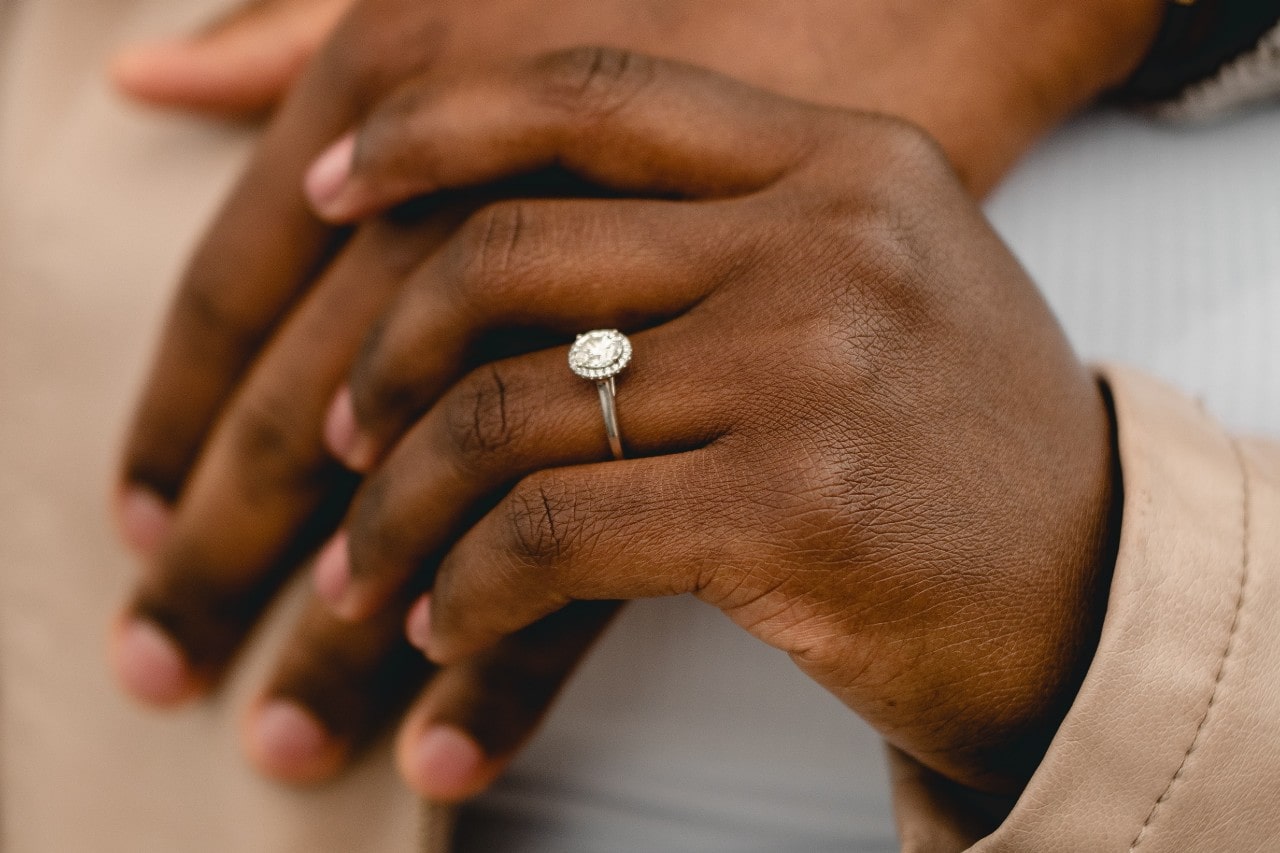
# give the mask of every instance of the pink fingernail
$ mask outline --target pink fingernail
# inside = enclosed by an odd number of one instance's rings
[[[352,394],[349,386],[344,386],[336,394],[325,419],[324,433],[326,444],[332,454],[353,471],[364,473],[372,468],[377,456],[372,444],[360,431],[356,418]]]
[[[114,668],[122,684],[130,694],[142,701],[159,706],[174,706],[194,697],[198,691],[198,685],[191,674],[184,655],[172,638],[157,626],[146,620],[130,616],[115,631],[113,647]]]
[[[267,771],[277,776],[294,779],[311,777],[327,766],[334,742],[327,730],[310,712],[294,702],[283,700],[272,700],[255,712],[250,722],[250,735],[253,752]]]
[[[351,581],[348,534],[344,531],[340,531],[329,542],[318,555],[313,568],[313,581],[316,592],[323,601],[336,611],[341,611],[345,604]]]
[[[148,557],[157,551],[171,528],[173,511],[159,496],[149,490],[138,487],[128,487],[120,496],[117,509],[118,519],[122,535],[127,547],[141,556]]]
[[[343,386],[336,394],[330,406],[325,420],[324,435],[327,447],[338,460],[346,462],[355,450],[358,439],[358,429],[351,392],[349,386]]]
[[[423,794],[444,800],[456,800],[474,794],[480,783],[479,776],[485,761],[484,755],[477,743],[461,731],[450,726],[438,725],[427,730],[420,739],[416,753],[417,760],[415,770]]]
[[[422,595],[411,609],[406,619],[406,635],[409,642],[425,654],[427,650],[431,631],[431,618],[430,614],[431,602],[431,595]]]
[[[352,172],[355,149],[355,134],[347,134],[332,145],[315,160],[306,175],[304,184],[306,193],[317,212],[327,216],[334,216],[338,212],[333,203],[340,195]]]

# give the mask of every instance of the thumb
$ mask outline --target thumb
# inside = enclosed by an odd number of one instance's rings
[[[113,59],[109,73],[116,86],[129,97],[156,105],[231,115],[245,115],[264,111],[278,102],[354,0],[248,0],[237,9],[194,35],[128,47]]]

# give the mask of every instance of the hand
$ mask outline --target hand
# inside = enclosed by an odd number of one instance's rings
[[[276,106],[355,0],[248,0],[243,5],[191,35],[133,46],[121,51],[112,61],[110,74],[116,86],[132,97],[160,106],[176,107],[232,116],[253,115]]]
[[[407,587],[431,589],[409,615],[409,634],[441,665],[464,661],[575,602],[693,593],[793,660],[902,749],[957,782],[987,791],[1014,792],[1029,778],[1079,685],[1099,630],[1117,524],[1118,492],[1107,407],[1096,383],[1073,355],[1036,289],[987,225],[937,151],[919,132],[897,121],[802,105],[700,71],[608,50],[574,51],[445,86],[427,78],[402,89],[320,162],[309,186],[320,211],[342,222],[422,194],[461,189],[555,166],[617,193],[686,200],[509,200],[481,209],[403,288],[366,343],[329,418],[333,450],[370,474],[319,569],[336,608],[348,618],[376,613]],[[594,387],[569,374],[562,346],[489,361],[482,342],[521,328],[561,335],[613,325],[632,333],[635,363],[619,378],[618,402],[629,461],[609,462]]]
[[[642,4],[577,0],[431,3],[365,0],[346,19],[275,118],[246,174],[199,250],[183,282],[126,451],[119,513],[127,537],[148,560],[148,572],[115,631],[115,667],[128,690],[148,702],[172,705],[214,686],[275,591],[340,515],[353,483],[325,453],[317,424],[370,324],[413,270],[426,260],[476,199],[446,199],[434,218],[385,217],[362,228],[352,238],[315,220],[300,192],[304,170],[324,144],[356,123],[371,101],[420,71],[442,76],[502,55],[595,40],[645,47],[699,60],[799,96],[878,108],[914,118],[940,138],[975,190],[987,185],[1042,127],[1087,97],[1138,55],[1151,22],[1134,1],[1054,5],[1047,14],[1019,3],[938,15],[940,6],[922,1],[916,7],[923,30],[902,31],[905,6],[838,2]],[[390,715],[405,687],[421,679],[398,651],[394,617],[381,634],[347,637],[353,628],[318,616],[301,626],[247,728],[250,753],[268,773],[297,780],[327,776]],[[1025,36],[1000,42],[1019,51],[1015,58],[976,45],[1011,26]],[[361,650],[336,671],[325,662],[326,653],[348,647]],[[588,618],[578,646],[583,649],[598,626]]]
[[[1101,91],[1123,80],[1146,50],[1164,5],[1158,0],[1085,0],[1071,4],[1001,0],[944,5],[922,0],[802,0],[797,2],[676,0],[645,4],[622,0],[449,0],[410,5],[400,0],[365,0],[356,14],[360,23],[346,28],[328,50],[350,65],[340,75],[395,73],[406,52],[434,51],[440,67],[482,66],[495,59],[580,43],[608,43],[688,59],[799,97],[903,115],[927,128],[939,139],[975,189],[988,188],[1038,134]],[[250,0],[192,35],[126,47],[113,61],[110,75],[124,94],[156,105],[233,115],[257,114],[279,103],[355,0]],[[421,41],[397,40],[399,31],[427,37]]]

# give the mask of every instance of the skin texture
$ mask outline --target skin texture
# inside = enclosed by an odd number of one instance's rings
[[[1025,783],[1073,694],[1097,630],[1114,535],[1111,424],[1101,391],[1070,350],[1037,291],[989,228],[930,140],[905,123],[787,102],[697,70],[607,49],[565,52],[445,86],[426,80],[403,89],[372,114],[349,146],[347,174],[320,165],[309,184],[318,209],[334,220],[349,220],[413,197],[554,167],[621,194],[684,200],[521,200],[483,207],[404,286],[365,344],[350,376],[357,441],[334,428],[339,456],[361,446],[376,465],[356,496],[341,542],[350,559],[339,610],[375,613],[407,585],[432,586],[428,602],[410,616],[410,634],[441,664],[459,663],[574,602],[693,593],[793,660],[898,746],[961,784],[1007,794]],[[637,358],[619,381],[623,431],[634,459],[609,463],[592,386],[568,374],[563,346],[492,361],[484,340],[510,330],[540,329],[568,338],[574,330],[616,326],[632,332]]]
[[[1155,26],[1154,4],[1045,4],[1045,8],[988,0],[963,4],[731,3],[608,3],[559,0],[556,7],[520,0],[421,4],[407,0],[366,0],[353,8],[282,105],[253,160],[193,260],[179,292],[125,452],[119,506],[123,531],[145,558],[145,571],[112,636],[113,664],[127,690],[152,705],[177,705],[213,688],[277,588],[333,530],[358,482],[325,448],[325,414],[373,324],[472,213],[497,198],[616,194],[577,175],[547,174],[452,190],[348,230],[322,221],[307,206],[302,179],[312,159],[394,89],[418,76],[442,85],[496,59],[591,41],[641,48],[695,61],[799,98],[878,110],[912,119],[937,138],[968,190],[980,193],[1045,128],[1128,71]],[[325,778],[397,711],[409,691],[426,683],[407,728],[427,739],[432,721],[472,733],[486,754],[431,764],[407,734],[401,749],[402,770],[420,792],[448,800],[471,792],[494,775],[545,710],[545,703],[607,620],[608,606],[569,607],[555,632],[520,634],[500,647],[437,673],[407,655],[400,631],[415,589],[377,614],[378,626],[348,624],[359,606],[336,616],[317,603],[246,720],[246,748],[264,772],[297,782]],[[263,724],[261,709],[285,701],[320,731],[316,739]],[[488,342],[487,360],[547,342],[546,330],[529,329]],[[166,66],[134,59],[131,86]],[[255,26],[251,17],[234,24],[243,41]],[[457,521],[457,534],[482,515]]]

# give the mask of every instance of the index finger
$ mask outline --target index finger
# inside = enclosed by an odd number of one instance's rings
[[[551,54],[484,75],[449,81],[426,78],[411,81],[375,108],[357,131],[342,138],[317,160],[307,177],[308,195],[318,211],[333,222],[351,221],[423,194],[474,186],[552,167],[562,168],[603,187],[625,193],[692,198],[724,197],[760,190],[801,164],[815,144],[817,127],[832,111],[759,90],[707,70],[610,48],[580,48]]]
[[[311,214],[300,187],[307,164],[326,143],[357,119],[372,95],[391,81],[421,71],[433,58],[431,33],[403,32],[402,37],[421,41],[414,50],[387,51],[370,69],[354,69],[351,56],[371,4],[361,4],[360,11],[346,20],[335,39],[313,65],[266,132],[254,156],[195,253],[180,284],[163,331],[159,348],[125,443],[120,504],[126,536],[141,546],[138,526],[145,528],[155,506],[175,503],[219,413],[257,353],[311,279],[340,233]]]

